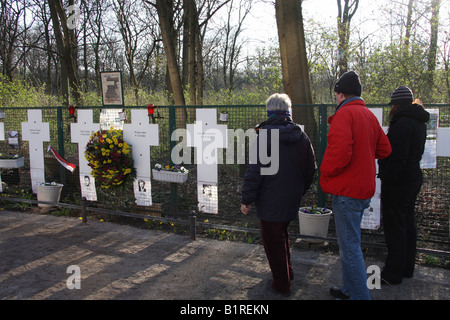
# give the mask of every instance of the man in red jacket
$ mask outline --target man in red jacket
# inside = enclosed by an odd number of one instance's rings
[[[335,91],[337,106],[335,114],[329,118],[330,130],[327,138],[328,144],[322,162],[320,170],[320,184],[323,191],[333,195],[333,207],[336,230],[342,263],[344,287],[332,287],[330,293],[337,298],[346,299],[370,299],[369,291],[366,284],[367,277],[364,259],[361,249],[361,229],[360,225],[364,210],[368,207],[375,192],[376,164],[374,159],[383,159],[390,155],[391,151],[390,143],[374,114],[366,108],[365,103],[360,97],[362,89],[358,74],[351,71],[344,74],[335,85]]]

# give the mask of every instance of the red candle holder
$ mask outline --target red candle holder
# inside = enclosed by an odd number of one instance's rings
[[[149,117],[153,117],[154,116],[154,112],[155,106],[153,104],[149,104],[147,107],[148,111],[148,115]]]
[[[75,112],[76,108],[72,105],[69,105],[68,109],[69,111],[69,117],[71,118],[75,118]]]

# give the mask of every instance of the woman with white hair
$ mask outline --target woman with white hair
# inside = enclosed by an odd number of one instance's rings
[[[262,169],[268,166],[261,163],[258,152],[258,161],[253,164],[249,164],[244,179],[242,193],[241,210],[243,214],[247,215],[250,209],[250,204],[255,203],[260,225],[262,240],[272,273],[273,279],[268,285],[268,289],[284,296],[290,295],[291,291],[290,284],[294,276],[291,260],[288,229],[290,222],[297,217],[302,197],[310,187],[316,170],[316,165],[314,151],[309,138],[299,125],[293,122],[291,115],[291,99],[285,94],[274,94],[267,100],[266,105],[268,119],[256,128],[258,133],[257,146],[260,151],[263,144],[267,144],[266,149],[272,158],[278,158],[278,170],[267,175],[262,174]],[[262,138],[261,130],[267,130],[267,139]],[[272,141],[272,135],[276,136],[276,130],[280,139]],[[271,154],[278,149],[278,155]],[[277,143],[277,147],[272,144]]]

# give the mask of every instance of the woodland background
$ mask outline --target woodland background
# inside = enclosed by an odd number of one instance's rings
[[[352,69],[360,74],[364,89],[363,96],[367,103],[387,104],[391,92],[399,85],[408,85],[424,103],[450,103],[450,4],[444,0],[403,0],[381,1],[369,21],[354,18],[368,8],[368,0],[315,0],[314,6],[336,6],[338,14],[331,24],[314,17],[305,19],[304,6],[314,0],[119,0],[0,0],[0,107],[19,107],[69,105],[97,106],[102,104],[99,77],[101,71],[122,71],[125,94],[125,105],[184,105],[263,104],[269,95],[275,92],[287,92],[295,104],[334,103],[333,85],[342,73]],[[278,38],[260,42],[252,41],[252,35],[246,34],[246,21],[256,12],[252,9],[260,2],[266,3],[268,14],[272,10],[278,32]],[[365,26],[369,23],[376,26],[376,30],[367,32]]]

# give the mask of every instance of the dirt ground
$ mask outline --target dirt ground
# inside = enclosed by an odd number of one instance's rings
[[[281,298],[266,289],[266,283],[272,277],[263,249],[261,245],[203,239],[192,241],[185,236],[136,228],[130,226],[101,222],[90,221],[86,224],[75,218],[57,217],[32,213],[0,211],[0,299],[5,300],[85,300],[244,300],[275,300]],[[331,285],[341,285],[341,267],[339,257],[334,254],[293,248],[293,261],[295,276],[292,285],[292,295],[287,300],[333,300],[328,291]],[[450,270],[418,266],[414,278],[404,280],[401,285],[389,286],[371,290],[372,300],[448,300],[450,296]],[[79,267],[81,278],[80,289],[69,289],[66,283],[75,284],[71,280],[77,273],[67,272],[72,265]],[[384,265],[379,261],[366,261],[367,265]]]

